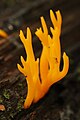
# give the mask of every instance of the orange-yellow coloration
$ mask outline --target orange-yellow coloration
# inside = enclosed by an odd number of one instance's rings
[[[1,28],[0,31],[0,36],[4,38],[8,37],[7,33],[3,30]]]
[[[4,111],[5,110],[5,106],[4,105],[0,105],[0,111]]]
[[[56,19],[52,10],[50,10],[50,15],[51,21],[53,25],[53,27],[50,27],[50,32],[51,30],[52,38],[48,33],[48,31],[46,23],[43,17],[41,17],[41,20],[42,28],[37,29],[36,33],[35,31],[36,36],[40,39],[41,42],[43,47],[41,57],[36,60],[35,59],[32,46],[32,39],[31,32],[29,28],[27,28],[27,38],[25,38],[23,33],[24,32],[20,31],[20,38],[25,48],[27,56],[26,61],[21,55],[21,60],[23,67],[21,67],[18,63],[18,68],[22,74],[23,73],[26,77],[26,79],[28,86],[28,93],[25,101],[24,106],[25,109],[29,107],[32,103],[35,103],[45,95],[49,89],[51,85],[63,78],[67,73],[68,71],[69,65],[69,61],[68,57],[64,51],[63,56],[63,60],[64,64],[63,69],[64,70],[60,71],[60,67],[61,53],[60,42],[60,38],[61,26],[62,20],[61,16],[60,11],[57,11],[56,14]],[[43,31],[42,29],[43,27]],[[40,66],[40,70],[39,68]],[[41,77],[41,81],[40,79]]]

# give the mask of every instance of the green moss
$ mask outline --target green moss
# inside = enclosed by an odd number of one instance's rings
[[[12,113],[10,113],[10,117],[13,118],[14,116],[14,114]]]
[[[5,89],[3,92],[3,96],[7,99],[10,99],[10,95],[9,91]]]
[[[0,103],[4,102],[3,101],[3,98],[0,96]]]
[[[18,92],[19,91],[23,90],[24,87],[22,83],[19,83],[17,87]]]
[[[19,83],[18,86],[21,87],[23,86],[22,83]]]
[[[23,109],[24,98],[22,96],[18,102],[17,107],[18,112],[19,110],[20,112],[22,108]]]

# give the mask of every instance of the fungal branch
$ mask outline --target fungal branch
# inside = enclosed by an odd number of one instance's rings
[[[26,79],[28,86],[28,93],[25,101],[24,106],[25,109],[29,107],[32,103],[35,103],[45,95],[49,89],[51,85],[63,78],[67,73],[68,71],[69,65],[69,61],[68,57],[64,51],[63,56],[63,63],[64,61],[63,69],[64,70],[60,71],[60,65],[61,55],[60,40],[61,26],[62,20],[61,16],[60,11],[57,11],[56,14],[56,18],[52,10],[50,10],[50,16],[53,27],[50,27],[50,30],[52,35],[51,37],[48,33],[48,29],[44,18],[42,16],[41,19],[42,28],[40,27],[35,33],[37,37],[38,37],[41,42],[43,47],[42,52],[40,59],[38,57],[36,61],[35,58],[33,51],[32,44],[32,39],[31,32],[29,28],[27,28],[27,38],[25,38],[23,33],[24,32],[20,31],[20,38],[25,48],[25,49],[27,56],[26,61],[21,55],[21,60],[23,67],[22,67],[18,64],[17,66],[21,73],[23,73],[26,78]],[[40,62],[40,66],[39,66],[39,62]],[[41,81],[40,79],[41,77]],[[40,70],[39,68],[40,67]]]
[[[28,92],[27,97],[24,104],[24,108],[29,107],[30,106],[32,102],[34,97],[36,84],[38,77],[38,72],[39,70],[38,69],[39,59],[35,60],[35,59],[32,47],[32,43],[31,32],[29,28],[27,28],[27,38],[25,38],[22,31],[20,31],[20,38],[25,48],[27,56],[26,60],[26,62],[22,56],[21,55],[21,60],[23,67],[23,69],[18,63],[18,69],[23,73],[26,78],[28,86]]]
[[[8,35],[4,30],[0,29],[0,36],[4,38],[7,38],[8,36]]]

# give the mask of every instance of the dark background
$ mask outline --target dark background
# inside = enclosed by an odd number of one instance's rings
[[[0,38],[0,104],[4,105],[6,109],[5,111],[0,111],[0,120],[80,120],[80,0],[69,0],[71,1],[65,0],[39,0],[41,1],[35,0],[1,0],[0,3],[0,28],[6,31],[9,35],[6,39]],[[25,52],[22,44],[20,41],[19,36],[19,32],[21,28],[24,32],[26,32],[26,28],[29,26],[32,32],[33,38],[33,44],[34,52],[36,57],[40,57],[41,49],[41,45],[34,33],[39,26],[41,26],[40,21],[40,16],[44,16],[48,26],[50,28],[51,24],[49,16],[49,10],[52,9],[55,13],[55,11],[60,10],[63,18],[62,27],[61,39],[62,53],[65,51],[68,55],[70,60],[70,66],[69,71],[66,77],[52,86],[47,94],[44,98],[43,98],[37,103],[31,106],[29,109],[25,110],[22,108],[27,92],[27,85],[25,79],[25,78],[18,70],[16,64],[21,62],[19,61],[21,55],[25,56]]]

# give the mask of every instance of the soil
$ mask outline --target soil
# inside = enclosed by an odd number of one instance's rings
[[[4,105],[6,109],[5,111],[0,111],[0,120],[80,120],[80,0],[73,1],[73,0],[69,1],[65,0],[55,1],[57,0],[39,0],[41,1],[35,0],[36,1],[28,0],[14,0],[16,1],[10,0],[8,2],[5,0],[1,0],[0,6],[0,27],[8,33],[8,37],[9,38],[5,39],[0,38],[0,104]],[[20,63],[20,58],[21,54],[25,59],[25,51],[21,42],[20,41],[19,36],[19,32],[21,28],[25,34],[26,30],[26,27],[29,26],[32,31],[33,37],[33,44],[34,52],[36,57],[40,57],[41,52],[42,48],[41,44],[37,38],[34,34],[34,33],[37,27],[38,29],[40,25],[40,16],[44,16],[48,25],[48,27],[52,25],[51,24],[49,16],[49,11],[51,8],[54,12],[55,11],[59,9],[61,12],[63,20],[61,38],[62,53],[65,51],[69,57],[70,61],[70,66],[69,71],[65,78],[51,86],[51,87],[47,94],[40,101],[35,104],[32,104],[30,108],[26,110],[23,109],[23,105],[25,98],[27,94],[27,84],[24,76],[18,71],[17,67],[17,63]]]

